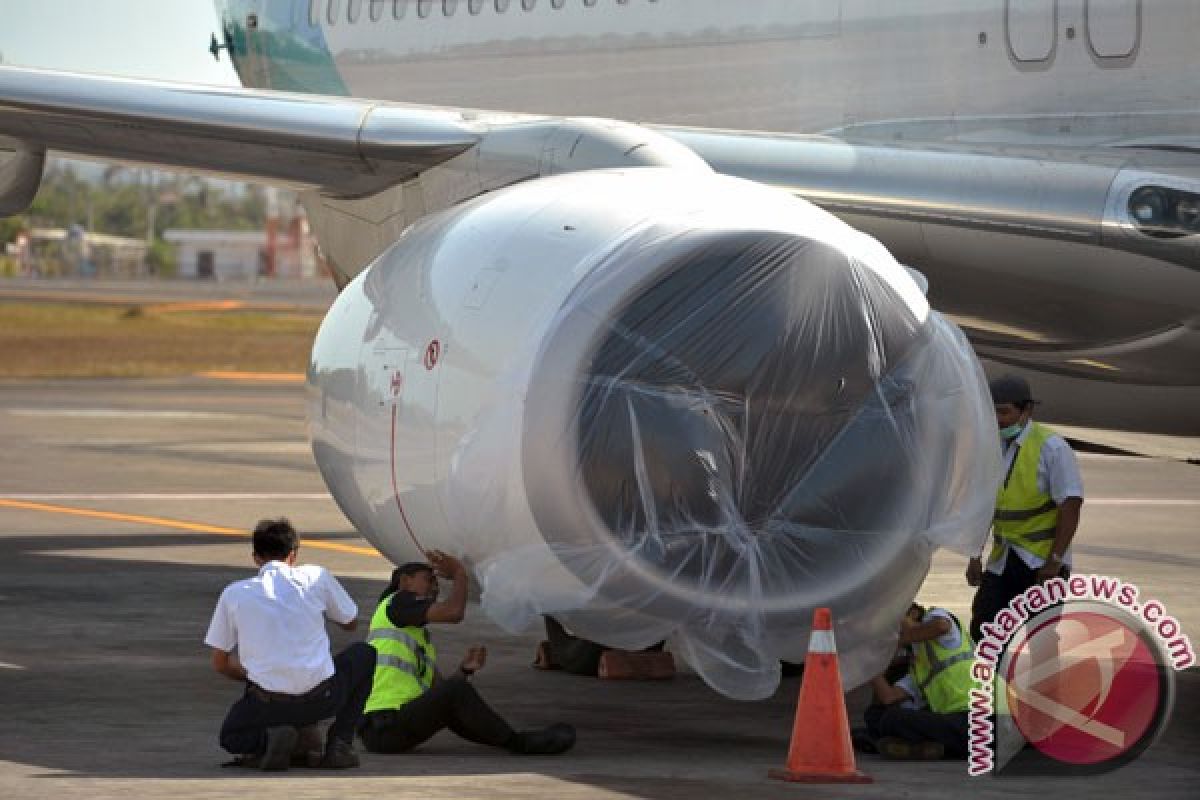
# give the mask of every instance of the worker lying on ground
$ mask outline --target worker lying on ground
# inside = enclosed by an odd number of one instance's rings
[[[359,733],[367,750],[378,753],[400,753],[410,751],[446,727],[469,741],[500,747],[519,754],[558,754],[573,747],[576,731],[569,725],[559,723],[540,730],[517,732],[488,705],[469,682],[469,677],[485,665],[486,650],[479,646],[470,648],[453,676],[443,677],[436,670],[436,651],[426,628],[428,624],[458,624],[464,617],[468,580],[461,561],[439,551],[429,551],[430,563],[414,562],[396,568],[372,619],[367,641],[379,652],[372,689]],[[454,581],[449,599],[438,603],[438,576]]]
[[[538,645],[533,666],[545,670],[562,670],[577,675],[646,680],[672,678],[675,672],[673,656],[663,650],[666,642],[660,642],[639,652],[610,648],[596,642],[572,635],[555,617],[545,615],[544,620],[547,639]]]
[[[926,609],[914,602],[901,623],[900,645],[910,645],[912,652],[908,673],[892,685],[881,674],[871,680],[874,702],[865,712],[866,729],[856,729],[853,737],[856,748],[864,752],[880,754],[887,758],[931,760],[945,757],[965,758],[967,753],[969,692],[972,684],[973,645],[968,634],[952,613],[940,608]]]

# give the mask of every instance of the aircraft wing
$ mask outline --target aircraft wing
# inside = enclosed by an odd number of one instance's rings
[[[537,116],[377,102],[361,99],[135,80],[0,66],[0,215],[25,209],[36,191],[45,150],[229,175],[308,190],[309,216],[338,284],[343,285],[387,248],[414,220],[494,189],[541,176],[603,167],[648,166],[712,170],[786,189],[821,206],[882,241],[897,259],[929,276],[934,302],[963,325],[982,354],[1021,365],[1104,380],[1165,385],[1195,385],[1194,357],[1200,343],[1194,271],[1200,266],[1200,141],[1180,140],[1047,147],[983,145],[966,141],[916,142],[642,126],[622,121]],[[1059,297],[1095,295],[1064,313]]]
[[[687,154],[628,132],[636,126],[611,121],[599,127],[622,128],[625,135],[604,143],[611,152],[577,154],[580,139],[595,134],[562,119],[397,104],[353,98],[149,81],[0,66],[0,147],[21,155],[8,166],[8,202],[0,198],[0,210],[10,214],[29,191],[28,175],[40,166],[40,154],[48,149],[89,157],[210,172],[319,191],[328,198],[358,198],[406,182],[473,149],[485,156],[456,173],[477,173],[461,187],[421,206],[423,214],[517,180],[574,169],[637,164],[683,165]],[[1177,170],[1171,153],[1191,150],[1174,160],[1196,171],[1200,142],[1171,144],[1168,150],[1099,148],[1048,151],[853,142],[831,137],[664,128],[657,131],[684,145],[718,171],[785,188],[871,230],[899,222],[988,231],[1120,249],[1184,265],[1200,264],[1200,218],[1181,225],[1174,220],[1138,220],[1132,211],[1141,190],[1157,186],[1170,202],[1200,203],[1200,173]]]
[[[353,99],[221,87],[165,83],[0,66],[0,136],[8,138],[7,149],[32,155],[51,149],[84,156],[212,172],[299,187],[316,187],[332,195],[353,196],[375,193],[472,148],[480,138],[459,113]]]

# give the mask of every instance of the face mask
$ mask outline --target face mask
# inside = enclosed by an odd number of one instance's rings
[[[1017,423],[1000,429],[999,433],[1002,438],[1006,440],[1010,440],[1016,438],[1024,427],[1021,423]]]

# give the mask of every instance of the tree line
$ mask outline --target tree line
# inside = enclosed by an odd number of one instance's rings
[[[262,230],[267,216],[266,189],[252,184],[220,184],[192,176],[119,166],[108,167],[94,177],[82,176],[74,161],[49,159],[40,188],[31,206],[24,214],[0,219],[0,243],[12,242],[21,230],[36,228],[67,228],[76,224],[91,232],[147,240],[147,266],[158,275],[174,272],[174,249],[161,238],[166,229]]]

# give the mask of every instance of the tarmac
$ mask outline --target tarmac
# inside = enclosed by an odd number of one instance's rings
[[[0,386],[0,599],[0,798],[140,798],[421,796],[428,798],[788,798],[1014,797],[1069,793],[1109,796],[1192,798],[1200,796],[1200,671],[1179,672],[1174,715],[1165,734],[1142,757],[1117,772],[1089,778],[968,778],[964,762],[902,763],[860,755],[859,766],[876,780],[867,786],[792,785],[767,779],[767,770],[784,766],[799,680],[786,678],[774,698],[745,704],[722,698],[685,671],[666,683],[609,682],[530,669],[537,633],[505,635],[472,606],[466,623],[435,632],[445,668],[452,668],[469,643],[487,644],[490,661],[475,680],[481,692],[519,728],[565,719],[580,730],[576,749],[559,757],[517,757],[440,734],[413,755],[364,755],[362,768],[341,772],[295,769],[279,775],[219,767],[228,757],[216,744],[216,729],[240,687],[213,673],[202,639],[217,596],[228,582],[253,574],[246,530],[262,517],[287,514],[303,533],[300,560],[324,564],[338,576],[368,617],[390,567],[351,527],[324,490],[307,446],[301,386],[190,378],[164,380],[5,381]],[[1200,643],[1200,468],[1178,461],[1085,453],[1080,456],[1087,494],[1075,569],[1119,576],[1160,601]],[[939,553],[920,599],[965,614],[970,600],[961,557]],[[860,717],[867,698],[861,688],[848,695],[852,723]],[[335,648],[355,637],[332,629]]]
[[[0,279],[0,301],[71,303],[106,305],[138,305],[150,303],[211,303],[234,304],[241,310],[324,313],[336,297],[337,289],[330,278],[219,281],[215,280],[92,279],[12,277]]]

